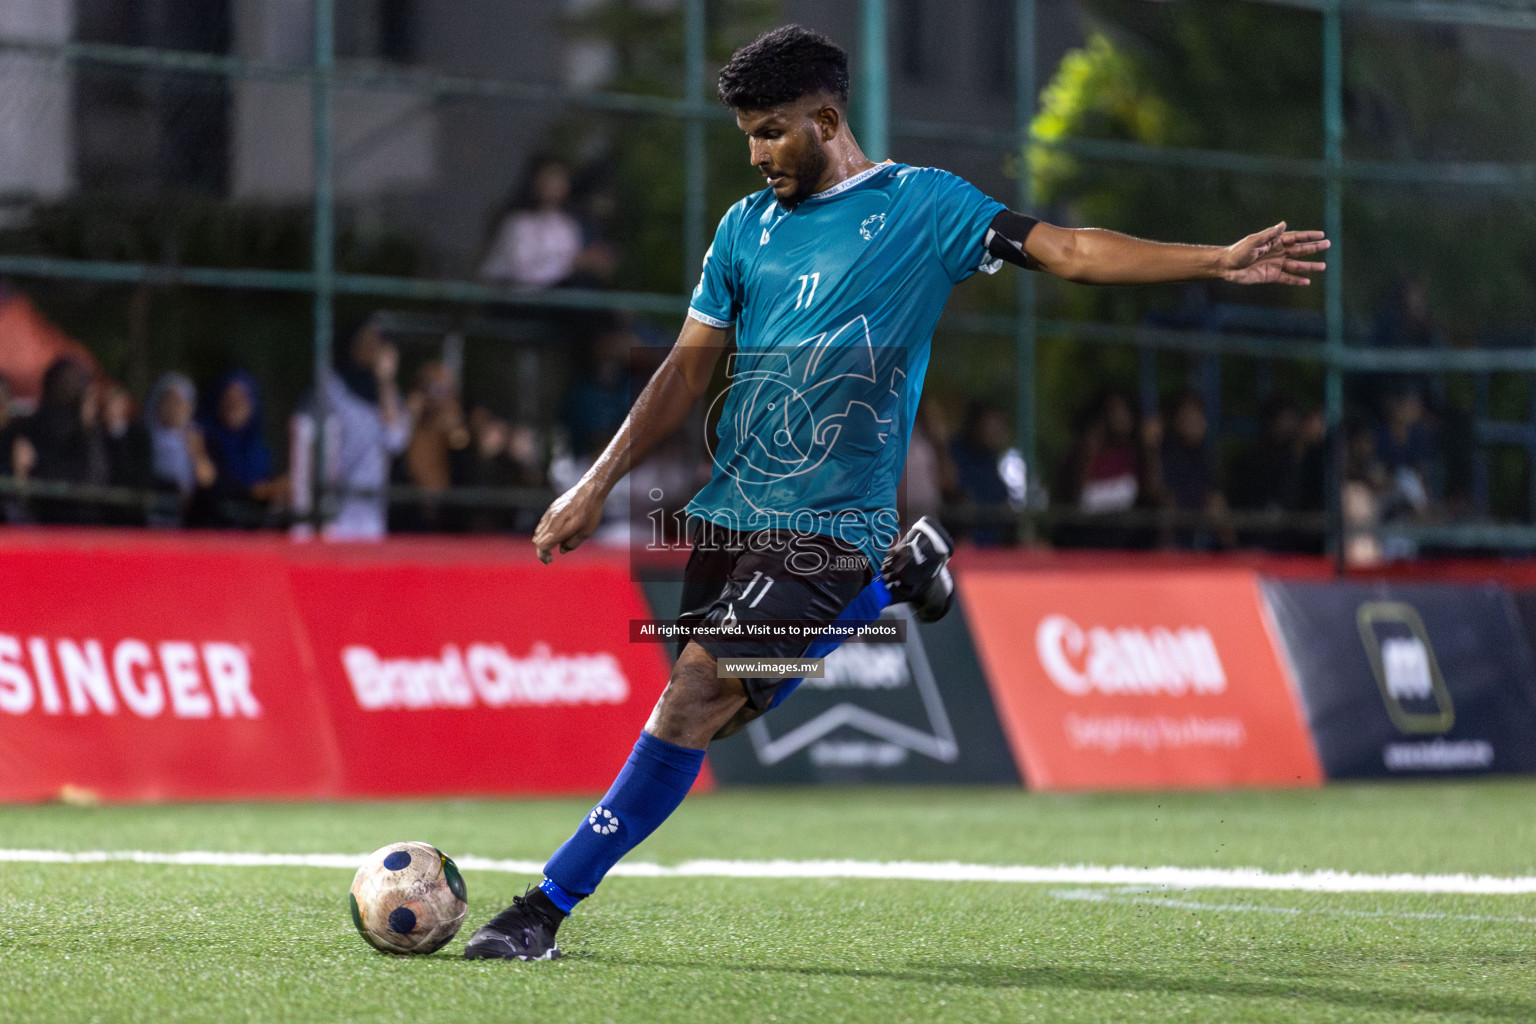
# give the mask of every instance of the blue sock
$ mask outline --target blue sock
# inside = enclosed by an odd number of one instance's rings
[[[545,865],[546,883],[539,887],[567,914],[579,900],[591,894],[612,866],[653,832],[682,803],[701,770],[705,750],[681,747],[642,731],[626,763],[606,795]]]
[[[861,621],[871,621],[879,619],[882,611],[892,603],[891,596],[883,580],[877,575],[838,616],[836,622]],[[802,657],[809,658],[824,658],[842,645],[842,639],[817,639],[810,644]],[[803,678],[793,678],[785,681],[777,690],[767,709],[772,710],[790,696],[803,682]]]

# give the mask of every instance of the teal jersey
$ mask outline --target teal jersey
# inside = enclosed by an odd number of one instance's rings
[[[898,533],[897,492],[928,361],[932,334],[953,286],[979,270],[997,270],[983,243],[991,220],[1005,208],[964,180],[941,170],[887,163],[868,169],[786,211],[767,188],[738,202],[721,219],[688,315],[710,326],[736,329],[736,348],[727,360],[728,387],[717,401],[712,478],[688,505],[689,513],[738,530],[784,529],[829,535],[857,547],[876,565]]]

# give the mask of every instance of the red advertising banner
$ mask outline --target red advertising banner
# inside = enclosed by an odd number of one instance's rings
[[[230,796],[311,796],[334,792],[341,775],[336,749],[282,562],[267,554],[231,550],[214,555],[156,545],[88,547],[34,544],[0,551],[0,770],[0,800],[34,800],[55,797],[68,786],[110,800],[199,799]]]
[[[599,792],[612,782],[668,678],[668,665],[659,645],[628,643],[628,621],[652,617],[622,555],[584,551],[547,567],[503,543],[406,540],[371,546],[293,545],[276,538],[38,530],[0,533],[0,801],[51,799],[72,791],[106,800]]]
[[[1264,618],[1256,574],[1246,570],[1169,570],[1128,572],[968,571],[957,574],[963,606],[1011,747],[1030,788],[1047,789],[1218,787],[1236,785],[1296,786],[1321,784],[1322,771]]]
[[[487,565],[381,562],[296,564],[292,576],[300,614],[309,628],[321,687],[334,722],[343,766],[342,791],[350,795],[378,796],[438,793],[568,793],[602,791],[613,780],[665,685],[670,671],[659,645],[628,643],[628,620],[651,615],[623,560],[565,560],[547,567],[530,558]]]

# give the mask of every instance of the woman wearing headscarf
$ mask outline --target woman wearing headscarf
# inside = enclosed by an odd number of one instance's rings
[[[217,477],[215,466],[208,456],[201,431],[192,423],[197,391],[189,378],[179,373],[167,373],[160,378],[151,390],[145,409],[145,423],[151,437],[151,473],[154,485],[179,496],[179,504],[157,506],[147,517],[150,526],[180,526],[186,521],[201,526],[204,496]]]
[[[244,370],[236,369],[226,373],[216,380],[199,415],[207,452],[216,469],[214,515],[218,525],[255,527],[265,520],[267,507],[281,495],[282,484],[263,434],[260,393],[254,377]]]
[[[128,389],[120,383],[108,382],[101,394],[100,426],[109,461],[109,481],[112,486],[142,492],[152,488],[152,445],[149,431]],[[146,510],[143,505],[110,505],[103,510],[104,520],[109,525],[145,526]]]
[[[92,373],[83,364],[62,356],[49,365],[43,377],[41,398],[35,411],[16,426],[17,435],[26,441],[24,449],[32,480],[100,486],[109,483],[109,465],[107,451],[97,421],[97,403],[92,392]],[[101,520],[99,507],[75,499],[41,498],[31,501],[31,514],[42,523],[95,524]]]

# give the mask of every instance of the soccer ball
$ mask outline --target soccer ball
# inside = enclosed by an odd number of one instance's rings
[[[371,945],[380,951],[398,954],[430,954],[447,944],[458,932],[467,910],[467,892],[462,876],[453,860],[426,842],[399,842],[384,847],[370,854],[354,876],[349,897],[352,920],[358,932]]]

